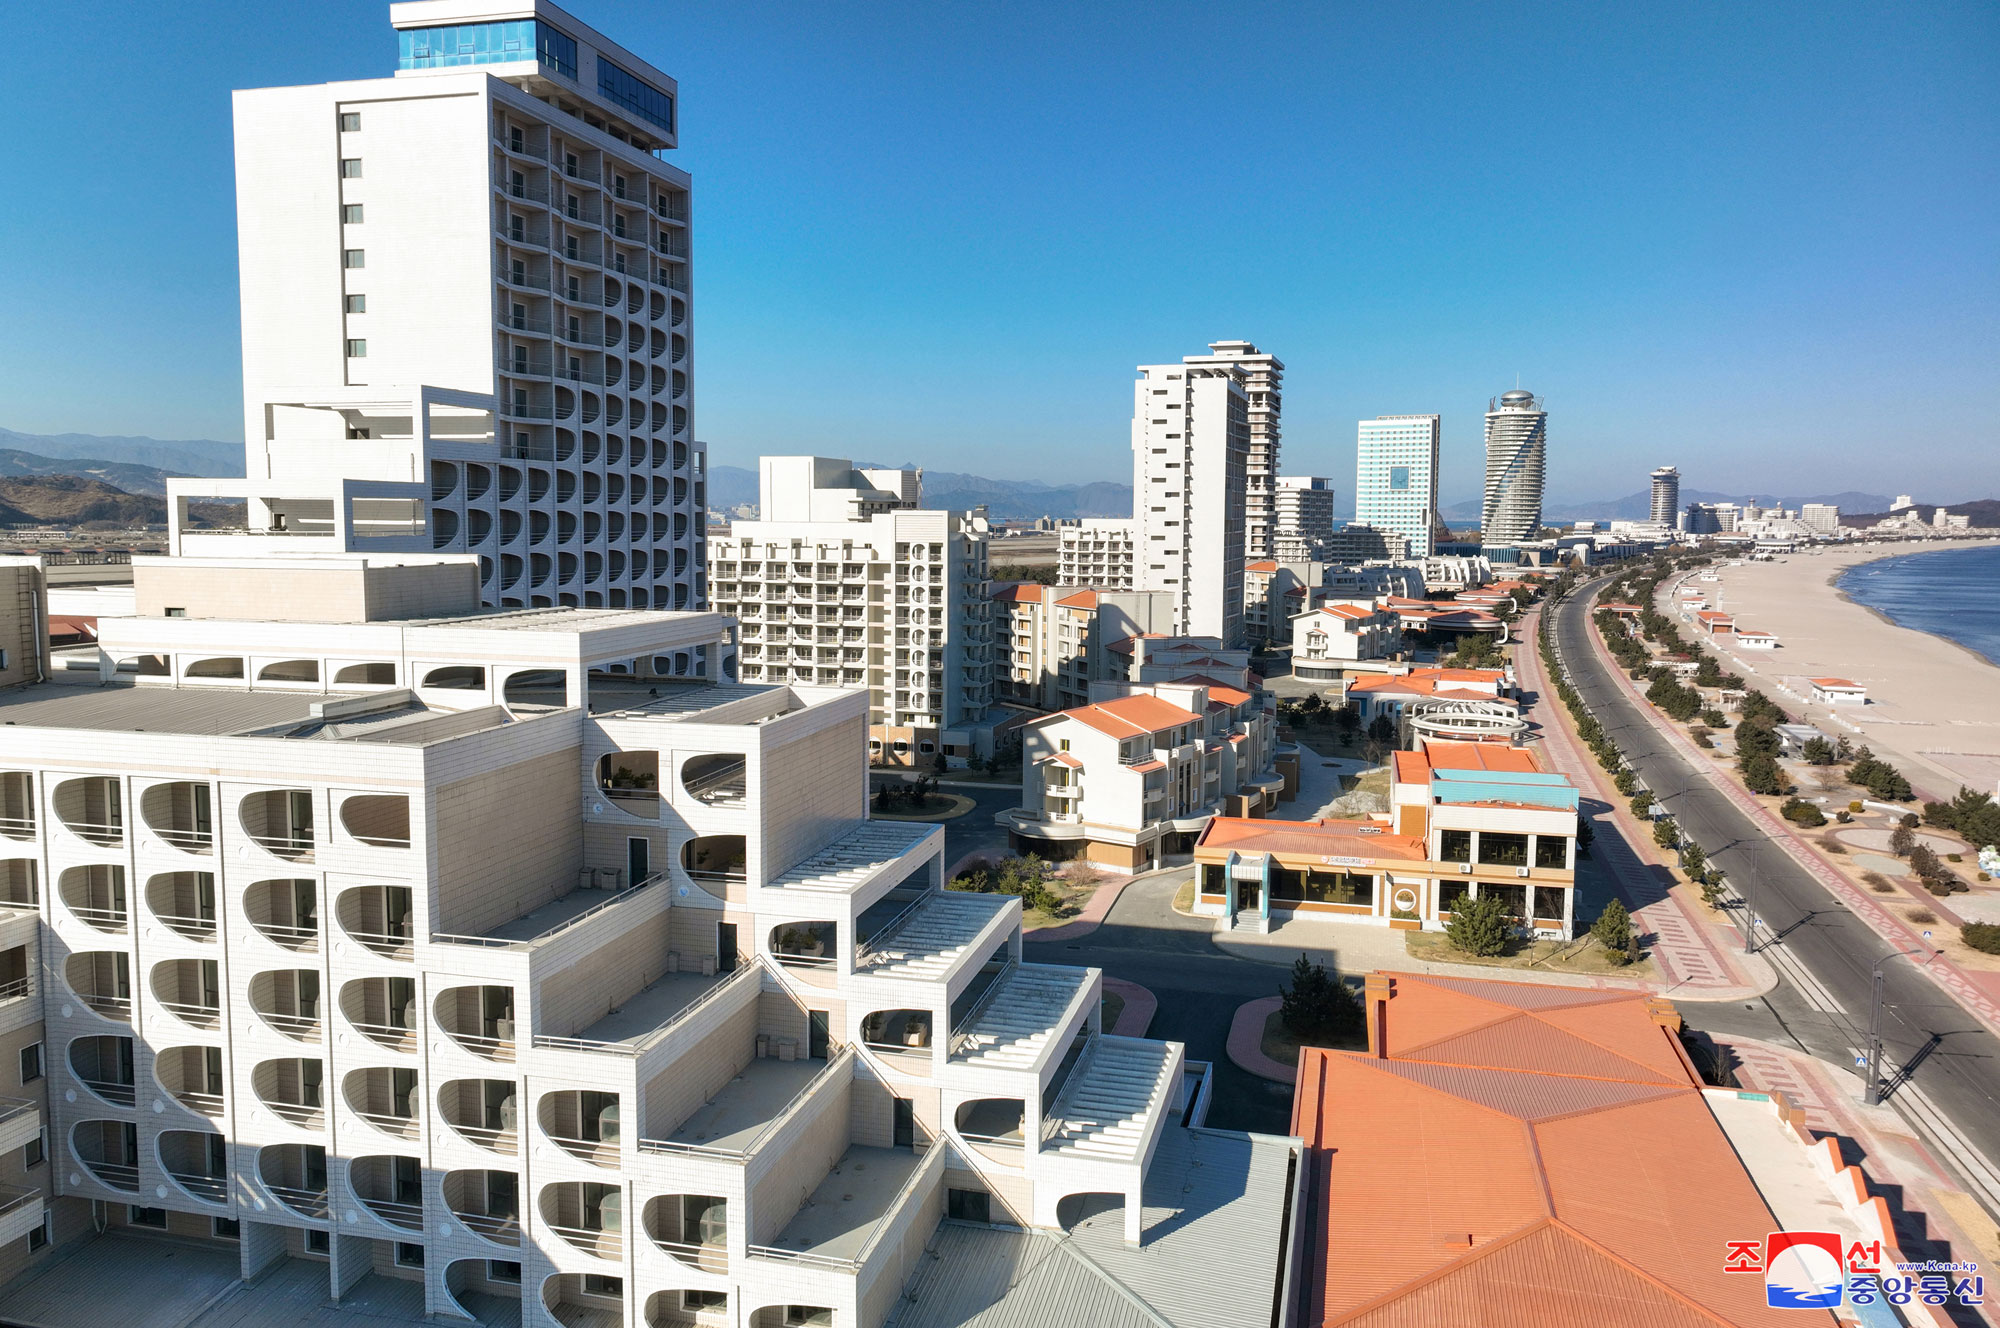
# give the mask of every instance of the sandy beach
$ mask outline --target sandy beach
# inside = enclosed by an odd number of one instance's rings
[[[1733,670],[1795,714],[1831,733],[1844,732],[1899,766],[1919,789],[1946,797],[1962,784],[1991,791],[2000,788],[2000,669],[1973,652],[1943,638],[1897,626],[1870,609],[1848,600],[1830,583],[1849,568],[1874,559],[1923,552],[1925,547],[1902,544],[1870,548],[1851,547],[1782,556],[1781,561],[1711,569],[1722,578],[1714,583],[1691,578],[1685,584],[1707,591],[1716,606],[1734,615],[1738,628],[1774,632],[1781,643],[1775,651],[1744,651],[1725,638],[1719,643]],[[1805,678],[1830,675],[1850,679],[1868,689],[1869,705],[1833,708],[1808,704]],[[1971,545],[1954,542],[1936,547],[1963,548]]]

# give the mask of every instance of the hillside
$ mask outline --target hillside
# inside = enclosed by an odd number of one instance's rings
[[[166,504],[159,498],[128,493],[97,478],[65,475],[0,476],[0,524],[58,524],[91,528],[122,529],[166,522]]]
[[[1970,525],[1979,528],[2000,528],[2000,500],[1990,498],[1943,504],[1944,509],[1951,514],[1964,514],[1971,518]],[[1863,513],[1857,512],[1851,513],[1844,510],[1839,524],[1849,527],[1864,527],[1871,526],[1891,516],[1886,510]],[[1913,506],[1922,521],[1930,522],[1939,504],[1917,503]]]
[[[143,436],[102,436],[83,434],[37,435],[0,428],[0,447],[69,462],[73,466],[96,467],[130,465],[179,475],[242,476],[245,457],[242,444],[207,440],[160,440]]]
[[[182,473],[144,465],[91,458],[62,459],[9,449],[0,449],[0,477],[67,476],[76,475],[101,481],[126,493],[164,497],[167,478],[180,477]]]

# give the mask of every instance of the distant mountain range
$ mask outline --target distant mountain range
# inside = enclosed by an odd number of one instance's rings
[[[2000,499],[1989,498],[1938,505],[1923,503],[1914,504],[1913,508],[1919,520],[1929,523],[1941,505],[1949,514],[1969,516],[1972,528],[2000,528]],[[1841,520],[1842,525],[1857,527],[1869,527],[1893,515],[1885,510],[1850,511],[1843,506]],[[1887,503],[1880,505],[1886,510]]]
[[[160,440],[148,437],[97,436],[84,434],[36,435],[0,428],[0,449],[13,449],[45,458],[81,463],[85,468],[129,465],[163,471],[173,475],[242,476],[244,467],[244,444],[204,440]]]

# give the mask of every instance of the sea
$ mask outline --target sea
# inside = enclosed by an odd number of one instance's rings
[[[1977,652],[2000,667],[2000,547],[1981,547],[1899,556],[1861,564],[1844,573],[1835,584],[1853,601],[1880,612],[1898,625],[1942,637]]]

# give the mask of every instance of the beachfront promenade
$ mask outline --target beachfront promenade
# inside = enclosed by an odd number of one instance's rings
[[[1829,1063],[1849,1065],[1866,1041],[1873,965],[1896,947],[1887,943],[1715,782],[1692,749],[1670,737],[1602,653],[1588,617],[1592,587],[1547,610],[1570,680],[1639,776],[1746,897],[1764,925],[1762,949],[1787,982],[1747,1013],[1741,1001],[1707,1006],[1683,996],[1682,1009],[1693,1028],[1795,1042]],[[1904,957],[1885,964],[1883,1025],[1887,1064],[1896,1068],[1890,1101],[1919,1124],[1991,1207],[2000,1207],[2000,1176],[1985,1159],[2000,1157],[2000,1037]]]

